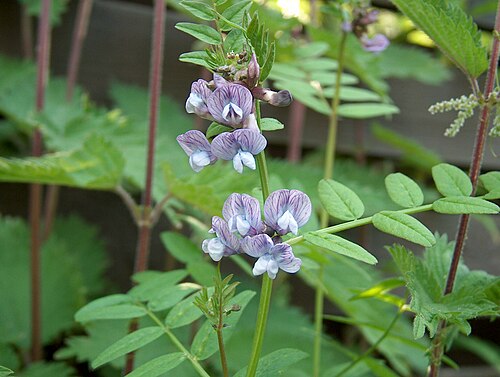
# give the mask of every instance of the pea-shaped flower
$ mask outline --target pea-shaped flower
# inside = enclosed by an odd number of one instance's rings
[[[236,235],[232,234],[226,222],[221,217],[214,216],[212,219],[212,229],[208,232],[215,233],[217,237],[204,240],[202,244],[202,249],[205,253],[209,254],[212,260],[217,261],[221,260],[225,256],[229,256],[238,253],[240,246],[240,240]]]
[[[194,113],[203,118],[212,120],[213,119],[208,110],[207,101],[212,92],[208,87],[208,83],[203,79],[199,79],[191,84],[191,91],[185,105],[186,111],[189,113]]]
[[[212,116],[218,123],[235,127],[242,125],[251,112],[253,104],[253,98],[252,94],[248,89],[241,85],[230,83],[225,84],[219,84],[212,94],[208,97],[207,102],[208,110]]]
[[[246,194],[232,193],[227,199],[224,204],[222,211],[223,217],[228,223],[229,228],[231,232],[238,232],[242,237],[247,236],[253,236],[263,232],[265,227],[261,219],[261,214],[259,201],[251,196]]]
[[[289,273],[296,273],[300,268],[302,261],[294,256],[291,246],[285,243],[280,243],[274,244],[271,238],[266,234],[260,234],[253,237],[245,237],[241,244],[242,250],[247,254],[258,259],[253,268],[253,274],[256,276],[260,275],[266,272],[271,279],[275,278],[279,269]]]
[[[203,133],[197,130],[191,130],[183,134],[179,135],[176,139],[182,148],[189,157],[189,161],[190,165],[195,172],[198,172],[208,165],[215,163],[217,159],[213,153],[212,153],[210,144]]]
[[[264,203],[264,212],[267,225],[276,231],[280,235],[284,235],[290,232],[296,235],[298,233],[298,229],[308,221],[311,214],[311,202],[308,196],[299,190],[288,190],[285,189],[272,192]]]
[[[257,131],[248,129],[239,129],[232,132],[225,132],[220,134],[213,139],[211,147],[212,153],[217,157],[223,160],[232,160],[235,170],[242,174],[244,165],[255,171],[256,165],[254,156],[263,151],[267,144],[267,141],[264,136]]]
[[[381,52],[386,49],[389,45],[390,43],[388,39],[385,35],[381,34],[377,34],[371,38],[365,35],[363,35],[360,39],[361,42],[365,51],[377,53]]]

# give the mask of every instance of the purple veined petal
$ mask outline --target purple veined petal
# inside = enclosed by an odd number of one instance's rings
[[[180,135],[176,139],[181,147],[189,157],[189,161],[190,165],[195,172],[198,172],[208,165],[215,163],[217,159],[215,155],[211,152],[211,148],[210,144],[203,133],[197,130],[192,130]]]
[[[257,123],[256,118],[254,113],[251,113],[245,120],[243,124],[243,129],[252,130],[260,133],[260,130]]]
[[[271,254],[266,254],[264,255],[258,259],[254,265],[252,272],[254,276],[258,276],[264,274],[267,270],[268,272],[268,267],[269,263],[272,258]]]
[[[230,83],[221,76],[222,75],[214,74],[213,76],[213,80],[216,87],[220,87],[228,84]]]
[[[216,121],[222,124],[233,126],[237,126],[242,124],[251,112],[253,103],[253,98],[251,93],[248,89],[241,85],[230,83],[217,87],[207,101],[208,110]]]
[[[277,231],[280,229],[278,224],[278,220],[283,214],[286,210],[286,207],[288,203],[289,194],[289,190],[277,190],[270,194],[266,200],[264,206],[264,214],[266,222],[269,226]]]
[[[240,240],[231,232],[227,223],[221,218],[217,216],[213,216],[212,221],[212,228],[214,229],[217,236],[220,240],[226,247],[224,251],[224,256],[234,254],[239,252],[240,246]]]
[[[310,199],[306,194],[298,190],[290,190],[290,194],[288,199],[289,205],[289,210],[297,223],[298,227],[302,227],[309,219],[311,215],[312,207]]]
[[[267,145],[267,141],[265,137],[261,133],[257,131],[246,129],[238,129],[233,132],[235,140],[239,143],[243,151],[249,152],[254,155],[256,155],[264,150]]]
[[[200,79],[192,83],[190,95],[186,101],[185,108],[188,113],[195,113],[202,117],[206,117],[210,115],[208,110],[207,103],[207,99],[212,93],[208,87],[208,83],[202,79]]]
[[[249,235],[251,236],[262,232],[264,228],[261,218],[260,205],[258,200],[247,194],[232,193],[225,202],[222,211],[223,217],[228,223],[229,227],[232,232],[238,231],[243,236]]]
[[[212,142],[211,146],[211,150],[214,155],[219,158],[225,160],[232,160],[237,153],[240,147],[238,143],[235,139],[233,133],[227,132],[223,132],[215,137]]]
[[[286,272],[291,273],[296,273],[300,269],[301,265],[301,260],[295,257],[292,250],[291,246],[285,243],[275,244],[271,252],[279,267],[279,268]]]
[[[235,156],[235,160],[237,158],[241,161],[242,165],[246,166],[252,170],[256,170],[256,164],[254,156],[249,152],[245,152],[240,150],[237,156]]]
[[[389,46],[390,42],[386,36],[382,34],[376,34],[374,37],[370,38],[365,35],[362,36],[360,40],[365,51],[377,53],[381,52],[387,48]]]
[[[249,236],[245,237],[241,243],[241,247],[243,252],[253,257],[257,257],[258,258],[266,255],[270,255],[269,252],[273,246],[272,239],[266,234],[259,234],[252,237]]]

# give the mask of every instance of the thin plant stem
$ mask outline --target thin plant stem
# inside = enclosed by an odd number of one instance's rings
[[[395,325],[401,316],[403,310],[399,309],[397,313],[387,328],[384,332],[376,342],[372,344],[372,346],[361,355],[359,356],[337,374],[336,373],[335,377],[340,377],[344,375],[355,366],[364,359],[373,353],[378,347],[389,335]]]
[[[29,215],[31,234],[30,257],[31,267],[31,355],[32,361],[37,361],[42,359],[41,322],[41,243],[40,228],[42,193],[42,185],[33,183],[30,187],[30,196]],[[35,107],[37,112],[42,112],[45,102],[45,91],[47,83],[50,54],[50,36],[51,32],[50,21],[51,0],[43,0],[38,32],[38,44],[37,71]],[[32,155],[36,157],[41,156],[43,151],[43,137],[38,126],[33,130],[32,151]]]
[[[87,32],[89,20],[93,3],[93,0],[79,0],[78,7],[73,32],[70,56],[67,70],[66,101],[71,102],[78,74],[83,43]],[[46,240],[51,233],[57,210],[60,190],[60,186],[54,185],[50,185],[47,190],[45,202],[44,225],[44,231],[43,240]]]
[[[28,9],[26,4],[22,4],[21,9],[21,33],[23,52],[23,57],[28,60],[33,60],[33,41],[32,32],[33,28],[31,15],[29,14]]]
[[[138,239],[134,269],[134,273],[145,271],[148,265],[150,247],[151,231],[152,194],[156,139],[156,133],[158,120],[163,62],[163,56],[165,33],[165,22],[166,12],[164,0],[154,0],[153,34],[151,48],[151,64],[149,86],[150,94],[148,143],[147,148],[146,167],[145,188],[142,198],[142,204],[140,216],[138,220]],[[130,373],[134,368],[135,353],[127,354],[124,374]],[[138,327],[137,320],[132,320],[129,327],[129,332],[135,331]]]
[[[223,372],[223,377],[229,377],[229,374],[225,349],[222,331],[224,327],[223,314],[224,310],[223,303],[224,300],[223,295],[223,290],[221,289],[219,293],[218,301],[219,305],[218,312],[219,313],[218,322],[216,328],[220,358]],[[220,283],[221,279],[221,275],[220,270],[221,263],[219,261],[217,268],[217,279]]]
[[[324,179],[328,179],[332,178],[335,159],[338,122],[338,109],[340,102],[340,94],[341,80],[344,63],[344,56],[347,34],[342,31],[338,54],[338,68],[336,74],[336,80],[334,94],[332,101],[325,155],[324,170]],[[314,316],[315,322],[315,331],[313,351],[313,377],[319,377],[320,373],[321,355],[321,347],[323,320],[324,296],[324,291],[321,284],[317,285],[315,293],[315,312]],[[320,215],[320,225],[323,229],[328,226],[329,216],[324,208]],[[324,267],[321,264],[318,273],[318,279],[322,280]]]
[[[482,108],[476,134],[473,152],[469,171],[469,175],[473,188],[472,196],[476,192],[478,180],[480,174],[491,110],[490,106],[484,104]],[[444,296],[452,292],[465,242],[467,235],[469,220],[470,216],[466,214],[460,216],[456,240],[445,288]],[[496,77],[500,50],[500,42],[499,38],[500,28],[500,0],[497,5],[497,10],[495,22],[493,43],[483,96],[487,99],[493,91]],[[441,320],[432,343],[430,362],[428,373],[428,377],[438,377],[440,366],[444,351],[444,338],[446,331],[446,322]],[[471,78],[472,86],[473,91],[477,91],[477,81]]]
[[[271,297],[273,280],[266,274],[263,275],[262,282],[258,312],[252,347],[252,351],[246,374],[247,377],[254,377],[256,373],[260,355],[262,348],[269,310]],[[263,198],[265,202],[270,193],[268,173],[264,150],[257,157],[257,164],[261,183]],[[261,124],[260,102],[257,99],[255,112],[257,123],[260,130]]]
[[[180,341],[170,329],[170,328],[163,323],[156,315],[145,306],[144,307],[147,314],[164,332],[179,351],[181,351],[185,357],[186,356],[200,376],[205,377],[211,377],[204,369],[198,361],[196,357],[189,352],[183,345]]]

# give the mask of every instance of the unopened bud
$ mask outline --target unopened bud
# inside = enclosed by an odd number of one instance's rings
[[[252,54],[252,56],[248,65],[247,83],[249,88],[253,88],[253,87],[257,86],[259,80],[260,74],[260,67],[259,65],[255,54]]]

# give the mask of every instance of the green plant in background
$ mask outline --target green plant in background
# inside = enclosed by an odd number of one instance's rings
[[[431,169],[439,197],[430,194],[408,176],[396,172],[385,177],[343,161],[334,161],[335,139],[338,117],[364,118],[395,113],[398,109],[388,102],[381,77],[363,68],[380,58],[361,49],[378,49],[386,41],[368,33],[363,17],[374,16],[365,2],[328,3],[323,9],[325,19],[336,19],[337,36],[325,35],[321,28],[310,28],[312,42],[301,46],[274,41],[265,21],[273,16],[262,8],[253,13],[251,1],[183,1],[177,4],[202,22],[177,24],[177,28],[205,43],[208,49],[182,54],[181,60],[209,68],[214,74],[212,83],[201,80],[194,82],[185,109],[213,122],[205,133],[188,129],[189,121],[168,99],[158,99],[161,112],[168,112],[169,119],[150,148],[146,149],[147,93],[116,83],[111,94],[120,110],[100,109],[79,95],[63,106],[64,83],[52,80],[48,86],[45,110],[33,113],[35,68],[3,58],[0,63],[8,74],[0,82],[0,112],[27,134],[39,126],[51,152],[40,157],[0,159],[0,180],[12,182],[30,182],[118,192],[140,226],[151,227],[162,213],[191,233],[189,238],[173,231],[161,234],[167,250],[186,267],[168,272],[140,271],[132,276],[134,287],[127,292],[98,298],[79,309],[74,319],[84,327],[87,334],[69,337],[55,356],[59,360],[75,358],[111,376],[125,366],[127,376],[160,376],[174,369],[177,375],[272,376],[285,372],[294,376],[321,375],[405,375],[425,369],[425,351],[430,344],[421,338],[427,329],[434,342],[431,348],[431,375],[436,375],[443,349],[457,332],[470,333],[469,319],[498,315],[498,279],[483,272],[469,270],[462,263],[456,266],[457,283],[452,292],[443,278],[456,255],[445,237],[435,235],[413,215],[430,210],[444,214],[497,214],[500,208],[492,202],[499,198],[498,171],[480,175],[477,159],[483,151],[476,151],[471,178],[454,166],[442,162]],[[299,101],[331,117],[324,171],[308,161],[299,166],[264,158],[265,133],[284,127],[279,120],[261,117],[260,102],[283,107],[291,102],[290,91]],[[434,3],[429,22],[424,0],[400,6],[470,79],[475,95],[480,95],[475,81],[486,67],[475,55],[486,57],[472,22],[456,6]],[[64,250],[67,245],[78,244],[86,226],[74,219],[58,225],[44,247],[43,257],[64,264],[64,268],[53,266],[57,273],[42,272],[66,282],[65,289],[81,292],[83,283],[90,295],[102,295],[102,283],[95,268],[104,264],[98,251],[93,262],[86,258],[93,252],[82,246],[85,260],[78,259],[79,250]],[[337,233],[370,224],[381,231],[427,248],[422,259],[399,244],[388,249],[402,275],[386,281],[372,265],[378,261],[366,248]],[[55,326],[51,315],[41,330],[49,333],[45,342],[73,325],[67,318],[87,299],[70,293],[58,296],[62,303],[51,303],[51,288],[42,288],[44,311],[65,308]],[[289,303],[287,278],[278,269],[293,273],[317,290],[315,325]],[[371,346],[367,350],[342,345],[322,333],[323,319],[355,325]],[[14,370],[20,367],[14,348],[26,352],[27,323],[17,325],[0,344],[0,363]],[[221,278],[220,267],[216,269],[201,251],[218,261],[229,255],[243,273],[238,279],[245,290],[238,293],[231,277]],[[20,222],[6,220],[0,228],[12,242],[8,249],[23,249],[27,231]],[[23,375],[71,375],[66,364],[32,364]],[[137,205],[126,190],[134,187],[148,191],[157,204]],[[14,267],[27,274],[27,261],[8,260],[4,263],[6,284],[11,287]],[[3,299],[26,316],[28,299],[13,291]],[[345,317],[323,314],[323,295],[343,310]],[[158,179],[144,179],[144,160],[156,150],[158,154],[146,164]],[[389,292],[406,284],[411,301]],[[263,274],[259,305],[253,298],[258,288],[254,276]],[[208,215],[216,238],[206,239]],[[73,274],[67,265],[93,265]],[[487,118],[490,102],[477,100]],[[413,331],[402,312],[414,314]],[[154,43],[153,56],[161,55],[161,43]],[[371,90],[351,86],[361,79]],[[463,40],[469,51],[459,50],[457,40]],[[456,20],[467,22],[467,27],[455,29]],[[1,257],[12,258],[17,256],[6,250]],[[477,179],[485,189],[476,194]],[[291,333],[302,341],[290,343]],[[248,257],[258,258],[252,269]],[[207,318],[200,328],[198,320],[205,314]],[[150,126],[156,106],[151,104]],[[270,88],[265,78],[271,79],[276,90]],[[386,187],[373,188],[375,181]],[[58,235],[59,226],[67,239]],[[442,18],[442,26],[432,28]],[[350,29],[341,23],[351,21]]]

